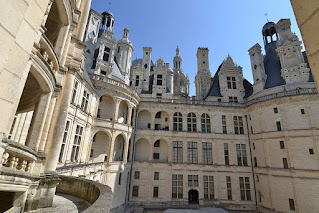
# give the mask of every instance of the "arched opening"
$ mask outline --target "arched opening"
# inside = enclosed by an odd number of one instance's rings
[[[153,145],[153,162],[168,162],[168,145],[166,141],[162,139],[155,141]]]
[[[160,111],[155,114],[155,130],[163,130],[168,131],[169,129],[169,117],[168,113],[167,113],[164,111]]]
[[[122,123],[126,124],[127,122],[128,107],[128,103],[127,105],[126,101],[122,100],[119,105],[118,116],[118,123]]]
[[[199,204],[199,194],[197,190],[191,189],[193,190],[189,190],[188,195],[189,204]]]
[[[36,151],[40,141],[41,128],[43,128],[42,123],[45,122],[45,112],[48,106],[51,97],[50,92],[51,88],[34,67],[31,67],[22,93],[20,99],[12,125],[9,133],[8,138],[23,145],[28,146]]]
[[[134,119],[135,113],[136,108],[134,108],[136,107],[132,108],[131,118],[131,122],[130,125],[133,126]]]
[[[190,132],[196,132],[197,130],[197,126],[196,115],[193,113],[189,113],[187,116],[187,131]]]
[[[106,132],[100,131],[93,136],[92,143],[90,158],[91,161],[94,162],[106,162],[108,159],[107,155],[108,155],[110,140],[111,139],[109,135]]]
[[[183,131],[183,118],[181,113],[179,112],[175,112],[173,116],[173,131]]]
[[[117,136],[114,143],[113,162],[114,161],[123,161],[124,148],[125,140],[122,134],[121,134]]]
[[[150,151],[149,142],[145,139],[140,139],[136,142],[135,149],[135,161],[144,162],[148,162],[149,160],[149,155]]]
[[[54,1],[53,2],[45,24],[46,32],[44,33],[45,35],[51,43],[55,50],[58,55],[60,55],[60,53],[64,46],[65,38],[68,28],[68,24],[69,24],[67,12],[65,9],[64,4],[62,1],[56,1],[58,0]]]
[[[108,95],[102,95],[100,98],[100,103],[99,105],[97,117],[103,119],[111,121],[113,120],[114,108],[114,100],[112,96]]]
[[[146,110],[142,110],[142,111],[138,113],[137,124],[137,128],[140,129],[151,129],[151,114],[150,112]]]

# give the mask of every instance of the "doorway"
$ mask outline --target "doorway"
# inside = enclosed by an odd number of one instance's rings
[[[199,204],[199,196],[198,196],[199,194],[197,190],[189,190],[188,195],[189,200],[189,204]]]

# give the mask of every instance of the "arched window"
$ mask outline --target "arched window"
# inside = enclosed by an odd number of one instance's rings
[[[196,132],[197,127],[196,122],[196,115],[193,113],[189,113],[187,116],[187,131],[190,132]]]
[[[210,118],[208,114],[204,113],[203,115],[202,113],[201,120],[201,131],[204,133],[211,133],[211,125]]]
[[[173,131],[183,131],[183,121],[182,114],[179,112],[175,112],[173,116]]]
[[[158,140],[154,143],[154,147],[160,147],[160,140]]]

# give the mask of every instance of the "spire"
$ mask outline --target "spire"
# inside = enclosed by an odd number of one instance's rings
[[[179,55],[180,50],[178,45],[177,44],[176,52],[176,56],[180,56]]]

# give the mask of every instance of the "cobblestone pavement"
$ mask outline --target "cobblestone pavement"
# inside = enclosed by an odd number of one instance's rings
[[[225,210],[220,208],[201,208],[197,210],[180,209],[169,209],[164,211],[164,213],[229,213]]]
[[[83,200],[69,195],[63,194],[56,194],[55,197],[54,195],[53,206],[49,208],[45,208],[33,211],[30,212],[32,213],[77,213],[82,211],[86,209],[90,204],[87,202]]]

